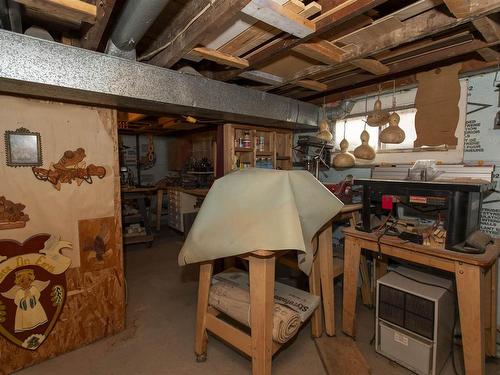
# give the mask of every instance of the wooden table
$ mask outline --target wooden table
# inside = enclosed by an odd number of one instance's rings
[[[401,239],[385,235],[380,240],[381,255],[392,257],[450,272],[455,274],[458,298],[458,305],[460,316],[465,368],[467,374],[485,374],[485,355],[494,356],[496,352],[496,337],[497,279],[497,259],[500,253],[500,244],[490,245],[484,254],[472,255],[405,242]],[[367,233],[351,228],[344,229],[345,237],[343,310],[343,319],[342,326],[345,334],[355,337],[355,316],[357,287],[361,248],[378,254],[377,234],[373,233]],[[378,268],[382,270],[386,269],[387,258],[381,258],[386,265]]]
[[[218,318],[219,312],[208,305],[213,268],[213,261],[204,262],[200,264],[200,269],[195,340],[195,352],[197,361],[205,361],[207,356],[208,330],[252,358],[252,375],[271,375],[272,356],[280,349],[281,344],[272,341],[275,271],[275,260],[288,252],[278,251],[258,250],[238,257],[248,260],[249,264],[250,308],[250,320],[251,330],[249,334],[230,324]],[[332,264],[330,252],[326,241],[328,237],[331,251],[331,225],[321,232],[318,253],[314,260],[309,278],[310,293],[320,297],[325,307],[325,322],[327,333],[334,334],[333,303],[333,282],[331,288],[326,287],[326,283],[322,283],[322,276],[331,281]],[[319,337],[323,334],[322,313],[322,303],[318,307],[311,316],[312,337]]]

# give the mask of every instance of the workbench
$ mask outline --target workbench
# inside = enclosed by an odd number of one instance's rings
[[[409,242],[387,235],[382,236],[379,241],[376,233],[367,233],[351,228],[344,229],[345,239],[343,301],[343,313],[342,330],[349,336],[355,337],[355,316],[359,266],[362,248],[374,253],[377,260],[377,278],[387,271],[387,257],[391,257],[453,273],[456,281],[464,357],[466,374],[485,374],[485,355],[496,356],[496,334],[497,320],[496,316],[497,300],[497,259],[500,253],[500,245],[498,241],[487,248],[484,254],[474,255],[461,253],[444,249],[438,249]]]

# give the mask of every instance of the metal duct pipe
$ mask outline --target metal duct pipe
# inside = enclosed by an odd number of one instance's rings
[[[0,92],[31,96],[52,100],[60,100],[107,107],[112,107],[139,113],[175,114],[196,116],[221,121],[302,129],[316,132],[320,107],[312,104],[235,85],[212,80],[204,77],[196,76],[91,51],[31,37],[21,34],[0,30],[0,51],[9,51],[9,53],[0,53]]]
[[[106,53],[117,56],[135,60],[136,56],[135,48],[137,44],[142,38],[146,32],[153,23],[170,0],[128,0],[123,10],[120,15],[116,25],[107,44]]]
[[[13,0],[8,0],[8,9],[11,28],[11,31],[19,33],[23,33],[22,21],[21,12],[21,5],[17,2]]]

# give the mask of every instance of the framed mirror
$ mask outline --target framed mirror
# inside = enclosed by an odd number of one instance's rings
[[[5,131],[5,145],[7,165],[13,167],[25,167],[42,166],[41,138],[40,133],[32,132],[25,128],[20,128],[14,131]]]

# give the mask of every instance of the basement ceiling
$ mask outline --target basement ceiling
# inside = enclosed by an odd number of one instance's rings
[[[412,82],[415,72],[463,61],[463,72],[478,70],[499,64],[500,27],[499,20],[500,0],[315,0],[171,0],[136,46],[138,60],[144,63],[174,69],[189,69],[209,78],[318,104],[324,100],[333,101],[359,91],[360,87],[376,88],[378,84],[395,80],[402,83]],[[57,0],[16,0],[22,7],[23,30],[32,25],[44,27],[60,42],[102,52],[124,4],[124,0],[73,1]]]

